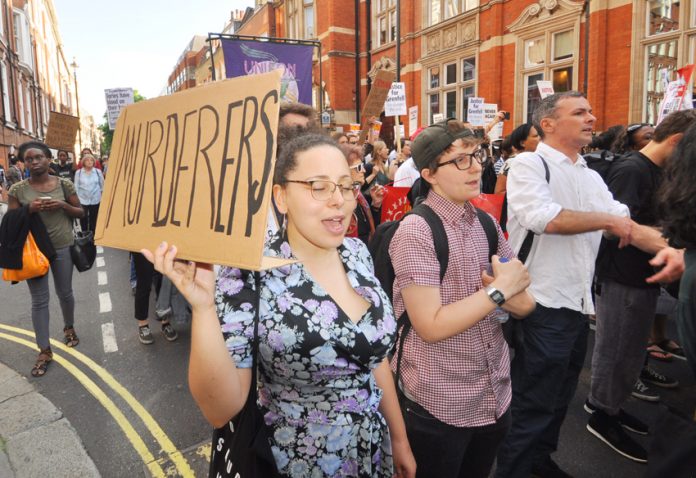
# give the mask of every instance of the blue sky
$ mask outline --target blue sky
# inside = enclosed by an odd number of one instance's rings
[[[69,64],[75,58],[79,67],[77,71],[80,107],[94,116],[99,124],[105,109],[104,89],[119,87],[132,87],[148,98],[158,96],[166,84],[167,78],[173,69],[177,60],[192,37],[197,34],[205,35],[209,32],[221,32],[232,10],[253,6],[253,0],[121,0],[117,1],[93,0],[88,1],[68,0],[54,0],[63,47]]]

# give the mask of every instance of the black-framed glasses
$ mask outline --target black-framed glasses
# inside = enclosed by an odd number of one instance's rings
[[[361,162],[349,167],[350,169],[354,169],[358,172],[365,172],[365,165]]]
[[[481,148],[480,148],[471,153],[463,153],[456,157],[450,160],[438,164],[437,166],[440,167],[450,164],[454,164],[458,170],[467,170],[472,166],[474,159],[480,166],[486,162],[487,158],[486,152]]]
[[[357,182],[347,181],[338,183],[328,180],[285,180],[284,183],[293,183],[302,184],[310,187],[311,194],[314,199],[320,201],[328,201],[333,195],[337,188],[339,189],[344,200],[355,200],[359,192],[361,184]]]
[[[631,133],[643,127],[651,127],[654,125],[647,123],[636,123],[638,124],[633,124],[629,125],[626,129],[627,133]]]

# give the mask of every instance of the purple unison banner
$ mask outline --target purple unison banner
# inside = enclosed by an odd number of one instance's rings
[[[310,105],[312,104],[312,62],[313,46],[276,43],[261,41],[229,39],[221,39],[225,63],[226,74],[227,78],[263,73],[282,68],[283,72],[280,92],[281,100],[298,102]]]

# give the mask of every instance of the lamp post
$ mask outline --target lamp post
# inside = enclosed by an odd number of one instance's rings
[[[73,61],[70,65],[73,70],[74,83],[75,89],[75,96],[76,102],[77,116],[79,120],[78,133],[79,149],[83,148],[82,147],[82,140],[81,131],[82,127],[80,118],[79,101],[78,88],[76,71],[78,67],[75,57],[73,57]]]

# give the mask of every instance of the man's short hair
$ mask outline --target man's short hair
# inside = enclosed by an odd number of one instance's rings
[[[571,98],[586,97],[583,93],[577,91],[571,90],[550,95],[543,99],[541,101],[533,113],[532,119],[532,123],[540,137],[543,139],[545,135],[540,124],[543,119],[548,118],[555,118],[559,102],[564,99]]]
[[[279,123],[282,123],[283,118],[288,114],[294,114],[302,116],[307,118],[310,123],[315,123],[317,118],[317,114],[316,110],[312,107],[308,105],[302,103],[294,102],[281,102],[280,106],[279,115]]]
[[[676,111],[666,116],[655,129],[653,140],[658,143],[661,143],[674,134],[685,133],[689,126],[690,126],[696,122],[696,110],[692,109]]]

